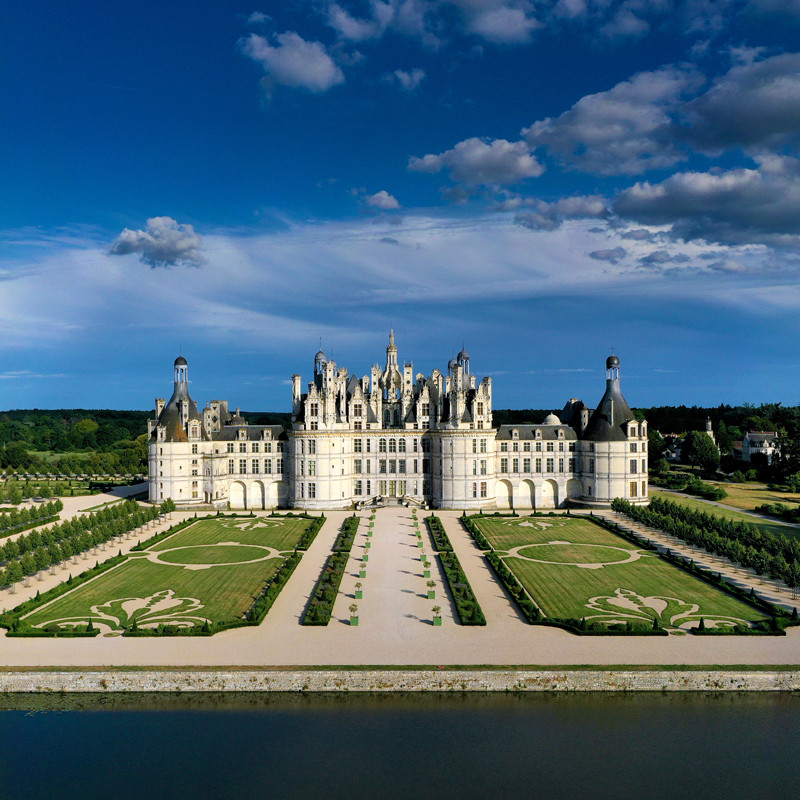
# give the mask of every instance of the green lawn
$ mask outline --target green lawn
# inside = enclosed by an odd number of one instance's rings
[[[642,550],[587,519],[571,518],[510,518],[472,517],[497,550],[507,551],[522,546],[518,554],[504,557],[505,562],[548,617],[586,619],[590,622],[651,622],[657,617],[661,626],[668,629],[695,626],[703,616],[708,626],[758,622],[766,619],[765,615],[748,605],[670,564],[649,551]],[[618,563],[632,554],[638,556],[636,560]],[[541,522],[551,523],[542,529],[533,523]]]
[[[800,536],[800,526],[781,524],[766,517],[757,517],[737,511],[715,505],[701,499],[671,492],[651,490],[651,497],[657,496],[674,502],[698,511],[714,514],[723,518],[756,525],[766,532],[776,535],[785,535],[791,537]],[[728,498],[720,502],[726,503]]]
[[[263,518],[233,520],[211,518],[201,520],[165,539],[149,550],[134,554],[120,565],[27,615],[25,619],[35,626],[57,625],[63,629],[86,623],[90,620],[103,631],[118,631],[129,625],[135,617],[138,627],[154,627],[163,622],[187,626],[201,624],[205,620],[218,622],[240,618],[284,559],[280,556],[260,560],[271,553],[263,548],[292,550],[308,524],[308,520],[274,520]],[[158,558],[181,564],[153,563],[147,553],[159,554]],[[258,527],[258,522],[270,522],[268,527]],[[248,523],[245,528],[230,523]],[[230,561],[251,561],[232,565]]]

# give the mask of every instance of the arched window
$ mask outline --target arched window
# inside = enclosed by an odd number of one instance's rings
[[[406,444],[405,439],[400,439],[398,442],[398,451],[402,453],[406,453]]]
[[[386,439],[382,438],[379,441],[379,452],[385,453],[386,451]]]
[[[393,453],[397,452],[396,444],[396,440],[392,438],[392,439],[389,440],[389,453]]]

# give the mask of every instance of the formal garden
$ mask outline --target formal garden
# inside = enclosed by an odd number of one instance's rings
[[[208,634],[232,627],[259,623],[324,521],[324,517],[290,516],[218,516],[183,522],[135,547],[129,555],[111,559],[109,570],[98,564],[96,578],[91,574],[76,587],[50,601],[44,595],[31,611],[26,606],[13,629],[20,633],[99,632],[113,635]]]
[[[487,551],[487,558],[498,576],[514,597],[528,621],[559,625],[580,633],[651,633],[696,631],[741,632],[769,631],[772,626],[770,613],[734,596],[721,588],[664,559],[645,543],[623,538],[592,519],[560,515],[523,517],[476,515],[463,520],[479,547]]]

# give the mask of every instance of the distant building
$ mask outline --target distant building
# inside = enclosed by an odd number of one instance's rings
[[[647,502],[647,422],[636,420],[620,390],[619,359],[612,355],[606,362],[606,391],[595,411],[573,397],[558,416],[551,413],[541,424],[492,426],[492,381],[488,376],[478,381],[471,371],[469,354],[463,349],[448,365],[447,373],[415,374],[411,362],[400,365],[392,331],[384,366],[374,365],[369,374],[359,378],[318,352],[314,359],[313,378],[303,393],[301,375],[292,377],[292,430],[287,433],[279,426],[251,426],[237,413],[231,416],[227,401],[210,401],[201,413],[188,391],[188,365],[182,356],[175,361],[174,391],[170,400],[156,399],[156,418],[149,423],[149,492],[152,503],[171,497],[178,505],[209,504],[219,508],[295,507],[309,509],[353,508],[383,502],[456,509],[501,508],[554,508],[568,505],[606,505],[617,496],[636,503]]]
[[[742,442],[741,457],[744,462],[752,462],[754,455],[757,461],[762,457],[765,461],[766,465],[770,465],[779,451],[778,442],[778,434],[774,432],[746,432]]]

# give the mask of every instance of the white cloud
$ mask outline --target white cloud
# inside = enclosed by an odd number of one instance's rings
[[[248,17],[245,24],[250,25],[257,25],[262,24],[271,20],[271,17],[262,12],[254,11]]]
[[[583,171],[607,175],[640,173],[648,169],[670,167],[686,157],[676,144],[670,112],[676,108],[682,96],[699,84],[700,76],[691,68],[668,66],[655,71],[639,73],[607,91],[585,96],[557,118],[547,118],[537,122],[522,132],[530,148],[546,147],[565,165]]]
[[[133,230],[125,228],[111,246],[109,253],[113,255],[139,254],[141,261],[153,267],[169,266],[183,263],[197,265],[202,263],[202,239],[194,230],[193,226],[188,224],[180,224],[172,218],[167,216],[148,218],[146,230]]]
[[[630,7],[626,4],[618,10],[613,18],[607,23],[600,28],[600,33],[604,36],[610,39],[621,38],[638,38],[649,32],[650,26],[648,22],[634,14]]]
[[[725,171],[676,173],[660,183],[639,182],[619,194],[613,205],[614,211],[621,216],[647,224],[670,224],[673,235],[681,238],[742,244],[759,242],[774,245],[795,247],[800,244],[800,163],[797,159],[773,157],[767,159],[763,167],[756,169],[736,169]]]
[[[385,75],[383,79],[387,82],[392,83],[409,92],[416,90],[424,79],[426,75],[425,71],[420,68],[415,68],[408,71],[398,69]]]
[[[753,148],[772,147],[800,134],[800,53],[787,53],[760,60],[754,60],[759,53],[758,49],[749,48],[745,52],[741,48],[732,52],[742,62],[731,68],[729,72],[716,80],[708,91],[685,106],[683,113],[688,125],[684,135],[696,147],[711,153],[734,147]]]
[[[536,18],[528,15],[523,9],[504,6],[479,12],[471,18],[467,26],[467,30],[495,44],[524,44],[529,41],[533,31],[543,26]]]
[[[265,38],[256,34],[251,34],[239,43],[244,54],[261,65],[265,73],[262,83],[268,95],[271,95],[276,85],[305,89],[313,93],[324,92],[345,81],[344,74],[330,56],[322,43],[314,41],[307,41],[292,31],[278,34],[274,38],[278,45],[273,45]]]
[[[458,143],[454,148],[437,155],[429,154],[421,158],[413,157],[409,160],[408,168],[413,171],[437,173],[446,168],[454,181],[468,185],[478,185],[497,186],[517,183],[528,178],[537,177],[544,172],[544,168],[529,151],[524,142],[510,142],[504,139],[498,139],[487,141],[477,138],[471,138]]]
[[[385,3],[378,0],[374,0],[371,4],[372,17],[364,19],[359,19],[353,16],[346,10],[336,3],[332,3],[327,10],[327,18],[329,26],[333,28],[342,39],[353,42],[361,42],[381,37],[395,16],[395,10],[392,3]]]
[[[400,205],[396,198],[385,190],[382,190],[366,198],[367,204],[372,207],[384,210],[390,210],[399,209]]]
[[[516,223],[534,230],[556,230],[566,219],[606,218],[609,214],[607,200],[599,195],[560,198],[558,201],[548,202],[536,199],[524,199],[521,204],[531,206],[531,210],[519,213],[515,218]]]

